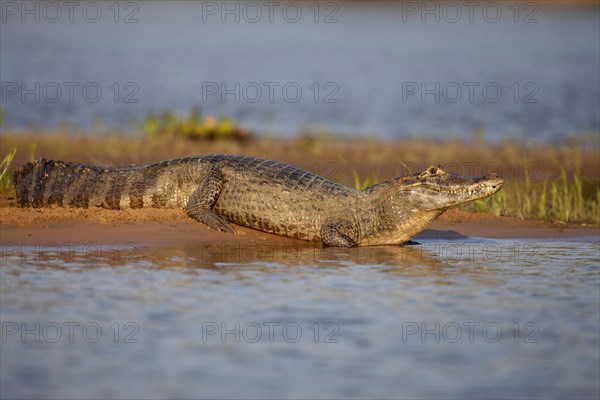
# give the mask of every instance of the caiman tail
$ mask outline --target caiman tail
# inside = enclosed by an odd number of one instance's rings
[[[106,208],[119,209],[120,192],[116,197],[116,191],[125,177],[118,169],[110,169],[74,163],[41,159],[42,160],[27,163],[20,167],[13,175],[14,184],[18,203],[22,206],[42,207],[55,204],[61,206],[81,207],[86,208],[92,205],[100,205]]]

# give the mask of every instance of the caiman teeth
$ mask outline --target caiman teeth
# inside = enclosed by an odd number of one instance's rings
[[[441,190],[449,194],[465,193],[469,195],[470,196],[474,195],[477,191],[479,189],[485,185],[479,185],[475,188],[471,189],[466,189],[446,190]],[[485,189],[490,189],[489,187]]]
[[[494,189],[495,189],[496,186],[490,186],[483,184],[479,184],[475,187],[470,189],[464,188],[465,189],[445,190],[440,190],[443,192],[450,194],[465,193],[469,195],[469,196],[473,196],[476,192],[480,191],[481,189],[485,187],[486,191],[490,191]]]

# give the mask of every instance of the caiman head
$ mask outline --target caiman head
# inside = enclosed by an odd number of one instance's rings
[[[364,189],[367,195],[373,195],[373,199],[377,199],[375,210],[380,216],[380,228],[374,236],[361,240],[361,245],[401,244],[405,243],[428,226],[432,221],[443,213],[450,207],[492,195],[500,189],[504,183],[503,179],[494,174],[483,177],[466,177],[450,174],[441,167],[437,166],[431,166],[421,173],[411,174]]]
[[[405,176],[394,181],[394,193],[398,200],[402,201],[414,211],[425,211],[444,210],[452,206],[487,197],[497,192],[503,186],[504,180],[493,173],[487,176],[470,178],[451,174],[439,166],[430,166],[424,172]]]

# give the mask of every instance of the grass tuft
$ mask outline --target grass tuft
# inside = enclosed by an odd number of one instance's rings
[[[525,178],[524,182],[514,182],[507,185],[499,192],[488,198],[464,204],[463,209],[470,209],[493,214],[513,217],[530,220],[545,220],[562,223],[600,224],[600,186],[598,181],[588,179],[584,181],[580,170],[576,169],[570,172],[564,167],[560,165],[560,173],[555,177],[548,177],[536,182]]]
[[[0,192],[8,191],[12,186],[9,171],[10,166],[16,153],[16,148],[12,148],[14,149],[6,155],[0,164]]]

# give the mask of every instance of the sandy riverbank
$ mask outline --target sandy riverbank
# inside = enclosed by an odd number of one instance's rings
[[[68,209],[62,208],[22,209],[14,207],[1,207],[0,212],[0,234],[2,244],[12,243],[25,244],[48,243],[92,243],[97,244],[132,243],[144,247],[184,244],[223,243],[240,244],[261,242],[277,244],[305,243],[292,239],[285,238],[237,226],[238,235],[230,235],[212,230],[190,219],[181,210],[131,210],[119,211],[99,209]],[[487,214],[470,212],[459,210],[450,210],[436,221],[426,230],[416,237],[421,240],[436,239],[454,239],[468,237],[501,238],[526,238],[599,237],[600,227],[553,224],[533,221],[523,221],[506,217],[495,217]]]

